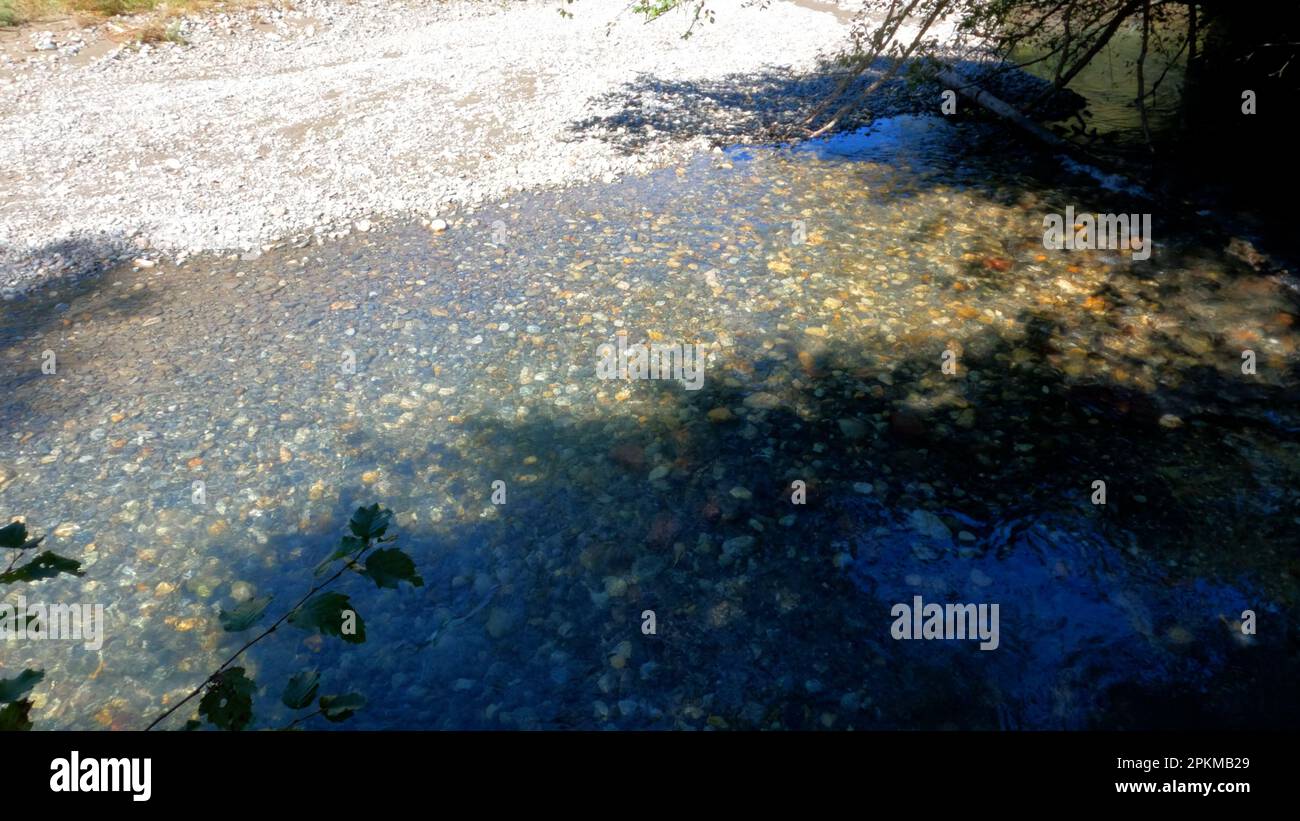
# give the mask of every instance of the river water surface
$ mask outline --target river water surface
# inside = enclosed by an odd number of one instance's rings
[[[32,717],[39,728],[140,728],[238,648],[216,615],[248,595],[274,594],[273,615],[298,599],[357,505],[378,501],[395,511],[399,544],[415,557],[425,586],[379,591],[360,577],[344,583],[368,627],[361,647],[283,629],[248,654],[260,727],[288,722],[278,694],[292,672],[318,666],[325,692],[361,691],[370,702],[347,726],[383,728],[1055,728],[1295,725],[1297,535],[1300,529],[1295,293],[1228,256],[1211,223],[1154,213],[1155,252],[1043,250],[1045,213],[1153,211],[1148,202],[1098,189],[982,127],[906,117],[800,148],[735,149],[617,184],[529,195],[451,219],[447,232],[407,223],[260,255],[133,268],[5,303],[0,333],[3,380],[0,503],[87,571],[6,591],[4,599],[105,604],[108,636],[98,651],[65,640],[0,644],[0,669],[45,668]],[[708,354],[703,385],[596,379],[597,349],[623,332],[634,342],[700,343]],[[890,608],[918,597],[933,603],[998,603],[1000,642],[894,640]],[[1257,635],[1241,634],[1242,611],[1257,613]],[[57,373],[41,373],[45,351],[56,353]]]

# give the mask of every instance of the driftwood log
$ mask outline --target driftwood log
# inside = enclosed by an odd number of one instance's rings
[[[957,93],[979,105],[994,114],[1012,123],[1050,146],[1073,153],[1087,155],[1081,148],[1030,119],[1008,103],[975,85],[968,79],[950,68],[941,68],[936,74],[937,78]],[[1093,161],[1093,157],[1088,156],[1089,161]]]

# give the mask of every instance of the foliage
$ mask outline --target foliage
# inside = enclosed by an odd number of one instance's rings
[[[363,643],[365,639],[364,623],[352,608],[349,598],[342,594],[332,592],[317,594],[298,607],[288,618],[289,623],[301,629],[333,636],[350,643]]]
[[[59,0],[0,0],[0,28],[17,26],[47,17],[59,10]]]
[[[1039,63],[1051,82],[1023,108],[1030,114],[1045,116],[1043,105],[1057,99],[1070,82],[1101,56],[1115,35],[1131,31],[1140,37],[1140,48],[1125,68],[1134,88],[1134,101],[1148,145],[1154,150],[1148,111],[1175,64],[1188,66],[1182,94],[1186,110],[1200,78],[1208,74],[1211,61],[1221,74],[1249,76],[1251,88],[1269,81],[1290,90],[1297,74],[1292,65],[1300,55],[1300,16],[1291,4],[1231,4],[1201,0],[861,0],[849,33],[849,45],[836,58],[844,73],[833,92],[812,109],[794,136],[818,136],[833,128],[903,68],[962,59],[986,60],[1001,67],[978,80]],[[677,9],[691,14],[691,29],[701,19],[713,20],[705,0],[633,0],[632,11],[654,21]],[[887,60],[885,69],[862,90],[848,92],[882,57]],[[1080,112],[1070,135],[1091,141],[1097,137]],[[1236,40],[1232,48],[1215,47],[1225,39]]]
[[[32,729],[33,725],[29,717],[32,704],[29,700],[25,700],[4,704],[0,709],[0,731],[27,731]]]
[[[15,550],[0,576],[0,584],[11,584],[21,582],[32,582],[65,574],[81,576],[80,563],[49,551],[42,552],[24,564],[18,564],[24,553],[40,544],[45,537],[30,538],[24,522],[13,522],[0,529],[0,550]],[[0,731],[13,730],[29,730],[33,727],[29,717],[33,704],[26,696],[28,692],[44,678],[44,672],[28,668],[14,678],[6,679],[0,678]]]
[[[77,23],[91,23],[97,19],[125,16],[133,17],[129,25],[141,27],[134,29],[134,38],[140,42],[155,42],[168,41],[183,45],[187,43],[181,34],[179,16],[209,10],[231,10],[255,5],[260,0],[0,0],[0,28],[17,26],[28,23],[71,16]]]
[[[24,696],[45,677],[43,671],[26,669],[14,679],[0,679],[0,731],[29,730],[33,727],[28,717],[33,704]]]
[[[38,683],[44,678],[44,672],[28,669],[14,679],[0,679],[0,703],[11,703],[19,700]]]
[[[24,553],[36,547],[43,541],[44,537],[28,538],[28,532],[24,522],[13,522],[0,529],[0,549],[9,549],[17,551],[13,554],[4,571],[0,573],[0,584],[35,581],[40,579],[51,578],[63,573],[78,576],[85,575],[80,569],[80,562],[61,556],[51,551],[44,551],[23,565],[17,565]]]
[[[26,540],[26,528],[24,523],[20,522],[13,522],[8,525],[0,529],[0,547],[14,548],[22,546]]]
[[[283,704],[293,710],[303,709],[312,703],[319,690],[319,673],[315,670],[299,672],[290,679],[281,698]]]
[[[155,44],[168,42],[183,46],[189,44],[182,32],[180,20],[173,20],[165,24],[161,21],[154,21],[148,23],[134,32],[134,39],[140,44]]]
[[[337,638],[356,645],[366,640],[365,625],[346,594],[324,590],[349,571],[371,580],[380,588],[397,588],[404,582],[416,588],[424,584],[411,557],[396,547],[378,548],[397,539],[389,533],[393,512],[376,504],[357,508],[348,522],[349,533],[341,538],[339,546],[315,569],[315,578],[328,577],[314,584],[294,605],[267,628],[246,643],[187,696],[154,720],[147,729],[151,729],[199,695],[198,716],[219,730],[243,730],[253,722],[253,705],[258,686],[243,667],[233,665],[246,651],[285,624],[307,631]],[[297,716],[286,730],[318,715],[331,722],[345,721],[367,702],[361,694],[320,695],[320,673],[312,669],[292,675],[279,699],[288,708],[299,712],[316,704],[316,710]],[[250,630],[262,620],[273,598],[262,597],[246,601],[218,615],[224,630],[233,634]],[[203,722],[187,721],[185,729],[195,729]]]
[[[377,548],[397,538],[389,534],[393,512],[374,504],[356,509],[348,524],[350,533],[342,537],[340,544],[316,569],[316,579],[326,575],[279,619],[242,647],[188,695],[149,725],[149,730],[199,695],[198,715],[217,729],[241,730],[253,723],[253,701],[258,688],[244,667],[233,665],[247,650],[286,623],[303,630],[336,637],[353,644],[365,642],[365,625],[346,594],[323,590],[350,571],[370,580],[379,588],[398,588],[403,582],[417,588],[424,585],[410,556],[396,547]],[[40,544],[44,537],[30,538],[25,523],[15,522],[0,528],[0,548],[14,552],[0,578],[0,584],[37,581],[63,574],[84,576],[79,562],[46,550],[20,565],[23,555]],[[317,710],[294,719],[291,728],[318,714],[330,722],[344,722],[367,702],[359,693],[319,696],[320,677],[317,671],[304,671],[291,678],[280,699],[289,709],[304,710],[316,702]],[[14,678],[0,678],[0,730],[31,730],[29,691],[45,678],[42,670],[25,669]],[[261,622],[274,597],[252,598],[218,614],[223,630],[234,634],[249,630]],[[188,720],[185,729],[194,729],[203,722]]]
[[[320,707],[322,715],[331,722],[341,722],[352,716],[356,710],[365,705],[365,699],[359,694],[352,693],[340,696],[322,696],[320,700]]]
[[[19,582],[27,582],[54,577],[62,573],[78,576],[85,575],[80,569],[80,562],[65,558],[50,551],[45,551],[35,557],[30,561],[21,566],[0,574],[0,584],[7,584]]]
[[[199,704],[199,714],[216,727],[235,731],[244,729],[252,720],[253,696],[257,686],[246,676],[244,667],[231,667],[214,674]]]
[[[267,596],[254,598],[240,604],[231,611],[221,610],[219,614],[219,620],[224,630],[228,632],[240,632],[250,628],[259,621],[274,597]]]
[[[712,23],[716,21],[714,13],[708,6],[706,0],[637,0],[632,7],[633,12],[644,16],[648,22],[655,20],[675,9],[683,9],[691,15],[691,20],[687,29],[682,35],[683,39],[689,38],[693,33],[697,24],[703,22]]]

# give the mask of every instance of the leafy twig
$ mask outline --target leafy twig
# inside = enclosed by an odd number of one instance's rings
[[[250,720],[252,683],[244,674],[244,668],[231,666],[246,652],[287,622],[303,628],[326,632],[354,642],[364,641],[364,624],[351,608],[347,597],[337,593],[318,595],[351,569],[375,581],[377,586],[395,588],[403,581],[416,587],[423,584],[409,556],[397,549],[372,550],[378,546],[395,540],[396,536],[384,537],[393,513],[376,505],[357,509],[348,524],[352,535],[342,537],[339,547],[316,568],[318,576],[334,562],[344,558],[344,563],[329,577],[315,584],[292,607],[258,635],[246,642],[209,676],[182,699],[170,707],[144,729],[151,730],[182,707],[207,690],[198,710],[216,725],[235,729],[241,728]],[[230,613],[223,611],[221,617],[226,631],[237,632],[248,629],[260,619],[270,601],[270,597],[245,603]],[[320,711],[329,721],[342,721],[365,702],[358,694],[343,696],[321,696]],[[296,677],[289,685],[310,684],[291,698],[289,690],[282,699],[294,710],[307,706],[315,696],[317,684],[314,672],[309,680],[301,681]],[[349,613],[359,631],[346,633],[331,620]]]

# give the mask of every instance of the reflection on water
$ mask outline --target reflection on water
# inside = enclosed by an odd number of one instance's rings
[[[1140,111],[1137,106],[1136,65],[1142,49],[1141,26],[1136,24],[1121,28],[1087,65],[1067,85],[1088,101],[1088,128],[1133,144],[1142,139]],[[1153,132],[1160,132],[1174,125],[1179,111],[1186,66],[1186,52],[1172,47],[1182,38],[1184,24],[1180,22],[1176,30],[1171,26],[1154,25],[1145,65],[1148,122]],[[1038,62],[1044,55],[1039,51],[1022,48],[1013,53],[1013,62],[1024,63],[1027,71],[1049,81],[1054,79],[1059,59],[1052,58]]]
[[[110,630],[102,651],[39,641],[3,646],[3,668],[45,667],[33,718],[39,727],[140,727],[236,648],[215,617],[236,598],[273,593],[285,607],[301,593],[356,505],[378,500],[391,507],[426,587],[397,591],[347,587],[367,623],[368,644],[352,648],[282,630],[251,652],[261,722],[279,722],[278,687],[302,667],[321,667],[324,691],[361,690],[371,702],[349,727],[1110,727],[1297,723],[1289,687],[1295,672],[1297,418],[1295,304],[1277,282],[1242,272],[1209,234],[1184,234],[1156,214],[1156,253],[1145,263],[1124,252],[1044,252],[1041,220],[1048,211],[1145,211],[1109,193],[1064,185],[1061,172],[1030,158],[994,159],[1000,137],[974,128],[904,117],[872,131],[794,150],[754,149],[709,155],[640,180],[518,199],[457,220],[442,234],[413,225],[239,258],[113,272],[96,281],[6,304],[0,338],[5,384],[0,500],[88,571],[27,588],[28,599],[105,602]],[[970,641],[893,641],[890,609],[918,594],[934,602],[999,602],[1001,646],[982,652]],[[669,381],[596,380],[597,348],[623,331],[631,342],[702,343],[711,356],[699,392]],[[1247,607],[1259,613],[1259,636],[1232,630]],[[57,352],[58,374],[40,374],[43,351]],[[642,634],[642,611],[656,611],[657,635]],[[1242,350],[1255,352],[1257,374],[1241,374]],[[493,481],[506,482],[507,503],[491,504]],[[791,504],[795,481],[805,483],[808,504]],[[1107,504],[1091,504],[1097,480],[1106,482]],[[954,375],[941,370],[945,350],[957,355]]]

